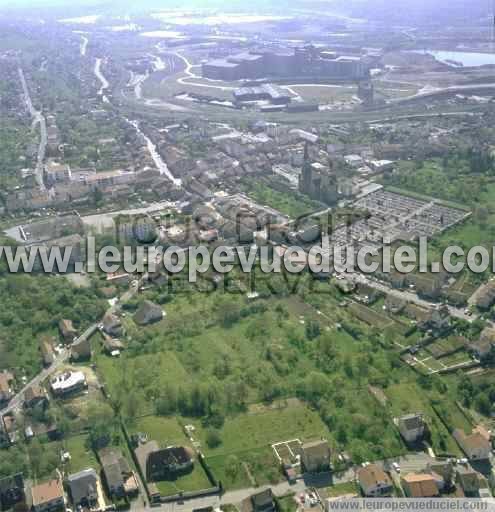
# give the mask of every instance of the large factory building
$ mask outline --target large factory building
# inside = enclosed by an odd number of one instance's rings
[[[211,61],[202,65],[202,73],[205,78],[228,81],[247,79],[255,80],[261,78],[269,77],[286,78],[290,77],[299,78],[327,78],[347,80],[358,80],[367,78],[369,74],[369,66],[361,56],[340,55],[331,51],[318,49],[312,46],[296,49],[292,52],[274,52],[270,51],[256,52],[246,52],[230,56],[224,59]]]

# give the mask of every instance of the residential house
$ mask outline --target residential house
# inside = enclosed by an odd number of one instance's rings
[[[415,285],[417,294],[421,297],[434,300],[439,298],[441,294],[443,281],[441,275],[409,274],[408,280],[410,283]]]
[[[493,439],[493,435],[491,430],[487,430],[483,425],[479,425],[474,428],[472,432],[475,434],[479,434],[483,437],[491,444],[492,444]]]
[[[59,323],[59,330],[62,338],[65,343],[71,343],[75,340],[77,336],[77,332],[73,325],[72,320],[62,319]]]
[[[71,169],[69,165],[58,162],[55,160],[51,159],[47,161],[44,167],[44,173],[47,180],[51,185],[57,182],[66,182],[70,181],[71,177]]]
[[[193,466],[193,458],[191,450],[183,447],[177,447],[173,446],[158,451],[151,454],[148,461],[149,467],[152,474],[159,477],[161,476],[166,478],[171,475],[186,473],[192,470]]]
[[[469,460],[473,461],[480,460],[486,460],[490,458],[492,448],[491,443],[481,431],[475,430],[467,436],[464,431],[460,429],[456,429],[453,433],[453,436]]]
[[[360,468],[357,473],[358,483],[363,494],[367,497],[382,497],[391,495],[393,490],[393,485],[390,478],[381,467],[375,464],[370,464],[365,467]]]
[[[109,448],[105,448],[99,452],[99,456],[106,485],[110,496],[119,499],[137,494],[139,490],[138,483],[135,474],[131,469],[127,460],[117,451]]]
[[[354,168],[358,168],[362,166],[364,162],[362,157],[359,155],[353,154],[349,154],[351,155],[345,155],[344,158],[346,164]]]
[[[172,476],[191,471],[193,469],[194,461],[191,451],[183,447],[172,447],[161,449],[156,441],[151,441],[140,445],[135,450],[135,454],[142,472],[148,482],[158,481],[169,478]]]
[[[18,441],[19,435],[19,425],[15,415],[11,412],[4,415],[2,419],[3,426],[3,430],[8,440],[8,444],[14,444]]]
[[[385,304],[384,304],[387,311],[389,311],[393,314],[398,314],[402,312],[405,308],[407,304],[405,300],[395,297],[391,295],[387,295],[385,300]]]
[[[404,312],[405,316],[415,321],[420,325],[428,319],[430,315],[430,313],[428,309],[422,307],[412,303],[410,303],[405,306]]]
[[[26,408],[32,409],[38,407],[44,407],[48,405],[48,400],[47,395],[43,387],[35,384],[27,389],[24,395],[24,404]]]
[[[493,498],[493,496],[489,486],[488,482],[484,476],[480,480],[480,488],[478,492],[478,495],[482,500],[491,499]]]
[[[425,425],[424,418],[422,414],[407,414],[397,419],[397,425],[400,433],[404,440],[409,444],[413,444],[418,442],[422,440],[425,432]]]
[[[495,486],[495,468],[492,466],[489,472],[488,477],[489,484],[490,484],[493,489]]]
[[[301,454],[301,460],[304,471],[311,473],[315,473],[329,470],[330,466],[331,451],[327,440],[322,440],[318,441],[303,444]]]
[[[72,502],[75,507],[79,507],[94,508],[98,502],[98,477],[94,469],[86,469],[68,477],[67,482]]]
[[[356,287],[356,285],[353,281],[343,278],[345,279],[339,279],[336,281],[336,285],[339,290],[344,294],[348,294],[354,291]]]
[[[53,422],[49,423],[42,423],[33,421],[26,426],[25,432],[25,436],[28,440],[34,437],[38,437],[45,436],[48,440],[53,441],[59,440],[61,438],[62,432],[58,429],[57,424]]]
[[[7,371],[2,371],[0,374],[0,405],[3,402],[9,402],[14,395],[13,382],[14,384],[14,376],[11,372]]]
[[[131,279],[131,275],[124,272],[125,273],[113,273],[107,274],[106,281],[107,279],[107,283],[111,283],[113,285],[119,285],[117,284],[125,285],[130,283]]]
[[[252,495],[250,499],[252,507],[253,512],[276,512],[276,505],[273,493],[270,488]]]
[[[92,353],[91,345],[89,337],[82,337],[80,340],[72,344],[71,349],[71,360],[76,361],[86,361],[91,359]]]
[[[114,337],[118,337],[122,335],[123,331],[122,323],[119,317],[113,313],[107,312],[103,319],[103,329],[102,327],[103,332],[109,335]]]
[[[11,445],[9,436],[4,427],[3,422],[4,421],[0,421],[0,448],[7,448]]]
[[[481,482],[481,475],[470,466],[458,465],[456,469],[456,482],[460,487],[463,491],[466,497],[476,497],[479,495],[479,491]]]
[[[138,308],[133,318],[136,324],[143,326],[151,324],[159,321],[163,319],[164,313],[162,309],[159,305],[155,304],[151,301],[145,300]]]
[[[448,309],[445,305],[437,308],[433,309],[424,321],[420,322],[419,326],[423,331],[431,330],[435,332],[441,332],[447,329],[450,325],[450,314]]]
[[[52,512],[65,509],[65,501],[63,485],[62,481],[59,479],[55,479],[38,485],[34,485],[31,489],[33,512]]]
[[[370,305],[375,303],[379,299],[381,292],[367,285],[363,284],[358,284],[356,292],[356,297],[355,295],[356,300],[364,304]]]
[[[416,498],[420,498],[422,497],[427,498],[436,497],[440,495],[436,480],[433,475],[426,473],[417,474],[411,473],[402,477],[401,478],[401,485],[407,497]]]
[[[475,293],[474,302],[475,306],[484,311],[488,311],[495,302],[495,281],[491,281],[482,285]]]
[[[25,492],[23,475],[20,473],[6,478],[0,479],[0,508],[3,510],[8,510],[17,504],[25,502]]]
[[[480,334],[479,339],[469,343],[468,347],[468,351],[475,356],[478,360],[483,361],[485,360],[492,354],[495,347],[495,329],[491,327],[486,327]]]
[[[87,388],[86,378],[83,372],[79,371],[74,372],[72,371],[67,371],[53,378],[50,383],[52,392],[56,396],[67,396],[71,394]]]
[[[436,461],[429,463],[426,470],[436,478],[439,489],[442,491],[445,489],[450,489],[454,486],[455,473],[453,464],[448,460],[436,460]]]
[[[40,349],[44,366],[47,367],[51,366],[55,360],[56,355],[54,349],[55,339],[49,336],[45,336],[40,339]]]

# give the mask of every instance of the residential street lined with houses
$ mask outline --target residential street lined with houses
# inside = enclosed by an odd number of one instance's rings
[[[34,108],[30,94],[22,68],[19,68],[18,70],[26,104],[29,112],[33,119],[33,127],[39,124],[40,130],[40,138],[39,147],[37,155],[37,162],[35,171],[37,182],[41,190],[45,189],[43,173],[43,168],[47,143],[47,133],[46,120],[42,113]]]

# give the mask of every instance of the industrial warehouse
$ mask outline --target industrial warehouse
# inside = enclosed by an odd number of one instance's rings
[[[286,105],[291,102],[291,98],[287,91],[272,84],[261,84],[263,85],[252,87],[243,87],[236,90],[233,92],[235,102],[238,104],[249,102],[265,101],[266,100],[275,105]]]

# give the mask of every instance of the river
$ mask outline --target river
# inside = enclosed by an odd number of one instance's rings
[[[414,53],[424,53],[432,55],[439,61],[455,67],[478,67],[486,65],[495,65],[495,53],[468,52],[464,51],[448,51],[427,50],[419,52],[420,51]]]

